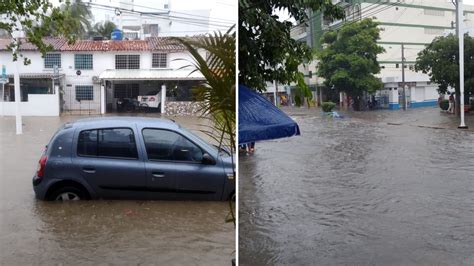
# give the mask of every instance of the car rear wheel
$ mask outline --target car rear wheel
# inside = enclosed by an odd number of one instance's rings
[[[84,191],[75,187],[63,187],[59,189],[52,193],[50,199],[56,201],[69,201],[73,200],[73,201],[86,199]]]

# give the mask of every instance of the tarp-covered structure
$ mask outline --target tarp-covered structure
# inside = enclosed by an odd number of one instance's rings
[[[275,139],[300,135],[300,131],[296,122],[295,122],[276,106],[262,96],[243,85],[239,85],[239,105],[238,109],[239,115],[239,144],[243,144],[257,141]]]

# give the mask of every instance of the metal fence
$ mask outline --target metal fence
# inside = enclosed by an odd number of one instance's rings
[[[97,84],[68,84],[61,87],[60,90],[60,108],[61,114],[80,115],[93,115],[100,114],[101,106],[101,99],[100,86]]]

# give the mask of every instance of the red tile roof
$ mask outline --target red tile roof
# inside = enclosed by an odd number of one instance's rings
[[[171,38],[167,37],[152,37],[147,39],[149,42],[149,49],[152,51],[184,51],[186,48],[181,44]]]
[[[77,40],[74,44],[68,45],[66,38],[44,38],[45,43],[53,45],[53,50],[58,51],[136,51],[162,51],[171,52],[184,51],[185,47],[177,42],[168,37],[152,37],[145,40],[131,40],[117,41],[105,40],[101,41],[85,40]],[[23,43],[20,50],[29,51],[33,51],[38,50],[32,43]],[[0,39],[0,51],[6,50],[11,41],[10,39]]]
[[[67,40],[64,38],[44,38],[43,40],[46,45],[52,45],[54,51],[58,51],[63,45],[67,43]],[[25,42],[25,38],[21,39],[22,43],[20,47],[20,50],[25,51],[34,51],[38,50],[36,46],[31,43],[27,42]],[[8,45],[12,42],[11,39],[0,39],[0,51],[8,50],[7,49]]]

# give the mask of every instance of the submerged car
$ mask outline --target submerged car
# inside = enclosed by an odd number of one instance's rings
[[[210,144],[171,120],[152,118],[124,117],[108,117],[83,119],[63,125],[51,139],[39,161],[38,169],[33,179],[33,187],[37,198],[43,200],[118,199],[188,200],[229,200],[235,193],[234,167],[230,152]]]

